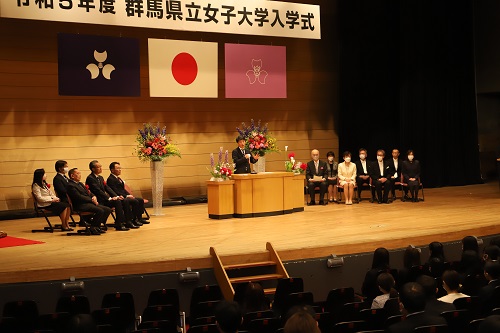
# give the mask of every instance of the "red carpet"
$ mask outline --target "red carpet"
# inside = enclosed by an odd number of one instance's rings
[[[0,248],[12,247],[17,246],[29,245],[36,244],[43,244],[44,242],[19,238],[7,236],[3,238],[0,238]]]

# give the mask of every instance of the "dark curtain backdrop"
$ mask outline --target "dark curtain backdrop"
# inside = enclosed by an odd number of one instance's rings
[[[479,163],[477,119],[475,96],[473,37],[473,0],[339,0],[340,62],[340,127],[339,136],[341,153],[345,150],[351,151],[355,160],[360,147],[368,148],[369,159],[374,160],[377,149],[384,149],[388,158],[393,148],[398,148],[405,159],[407,149],[413,149],[422,166],[422,181],[426,187],[474,184],[481,182]]]

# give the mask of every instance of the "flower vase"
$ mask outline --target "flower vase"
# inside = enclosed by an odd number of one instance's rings
[[[164,163],[161,161],[150,161],[151,179],[152,196],[153,204],[153,210],[152,215],[158,216],[162,214],[163,189],[163,183]]]
[[[257,173],[265,172],[266,171],[265,168],[266,160],[265,156],[260,156],[256,163],[255,162],[253,170]]]

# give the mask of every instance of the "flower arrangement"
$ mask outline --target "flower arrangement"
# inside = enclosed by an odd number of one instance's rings
[[[228,162],[228,150],[225,151],[224,157],[224,161],[222,160],[223,150],[221,146],[218,155],[218,161],[216,164],[215,162],[213,153],[210,154],[210,168],[209,170],[212,176],[211,181],[215,181],[226,180],[231,177],[233,170],[233,165]]]
[[[161,161],[170,156],[176,156],[181,157],[180,151],[177,146],[172,143],[170,138],[166,133],[166,126],[160,128],[159,123],[154,126],[149,123],[143,125],[143,129],[139,129],[139,133],[136,138],[137,143],[136,152],[137,155],[141,161]]]
[[[307,167],[306,163],[303,163],[295,160],[295,153],[291,151],[288,155],[288,159],[285,163],[285,168],[287,172],[292,172],[295,174],[300,174],[304,173]]]
[[[263,157],[266,153],[275,152],[279,151],[279,150],[276,144],[276,140],[268,131],[267,123],[262,127],[260,119],[256,125],[253,119],[251,120],[250,126],[248,126],[243,122],[240,128],[236,128],[240,136],[244,137],[246,141],[245,147],[250,150],[252,154],[258,154]]]

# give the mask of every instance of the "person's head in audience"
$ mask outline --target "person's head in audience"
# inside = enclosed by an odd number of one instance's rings
[[[453,270],[447,270],[442,274],[443,287],[446,291],[448,294],[453,293],[457,293],[460,287],[460,276],[457,271]]]
[[[407,157],[408,161],[412,162],[414,159],[414,151],[411,149],[410,148],[407,152]]]
[[[260,311],[269,309],[269,303],[266,297],[263,289],[260,283],[249,282],[246,288],[243,301],[243,309],[245,313],[250,312]]]
[[[496,245],[489,245],[483,248],[483,255],[482,257],[483,261],[487,262],[488,261],[497,261],[500,255],[500,247]]]
[[[46,175],[44,169],[36,169],[34,172],[33,179],[33,183],[31,184],[36,184],[41,187],[43,187],[46,182]]]
[[[77,168],[73,168],[69,170],[68,175],[70,179],[76,182],[80,182],[81,178],[81,173]]]
[[[365,159],[366,161],[367,155],[367,150],[364,148],[360,148],[358,152],[359,152],[359,156],[360,160],[364,161]]]
[[[122,175],[121,174],[121,166],[119,162],[111,162],[111,164],[109,166],[110,171],[113,175],[118,176]]]
[[[303,312],[308,314],[312,317],[315,318],[316,314],[316,312],[312,306],[310,305],[305,304],[301,305],[296,305],[287,310],[286,314],[283,317],[284,321],[282,322],[285,322],[296,313],[301,313]]]
[[[89,168],[93,174],[98,175],[101,173],[102,173],[102,165],[96,160],[94,160],[89,163]]]
[[[329,151],[326,156],[329,163],[333,163],[333,162],[335,158],[335,153],[333,151]]]
[[[426,301],[425,293],[424,292],[423,287],[419,284],[415,282],[409,282],[404,284],[400,291],[400,299],[408,313],[412,313],[422,311],[425,309]]]
[[[372,263],[372,269],[385,269],[390,267],[389,264],[389,252],[386,248],[380,247],[381,248],[377,248],[374,252]]]
[[[500,332],[500,315],[491,315],[483,319],[478,327],[477,332],[478,333],[493,333]]]
[[[219,332],[224,333],[237,333],[243,319],[241,310],[237,302],[222,301],[216,306],[215,313],[215,317],[217,325]]]
[[[424,293],[427,299],[435,299],[436,297],[437,291],[438,291],[435,279],[430,276],[422,274],[423,275],[418,276],[416,280],[417,283],[421,285],[424,291]]]
[[[345,151],[343,154],[343,159],[348,165],[351,161],[351,153],[349,151]]]
[[[317,321],[314,319],[315,313],[311,306],[295,306],[287,313],[286,320],[284,327],[284,333],[321,333],[319,329]]]
[[[378,162],[382,162],[384,160],[385,156],[385,151],[381,149],[380,149],[378,150],[377,151],[377,160]]]
[[[395,289],[394,290],[395,285],[395,281],[392,275],[384,272],[384,273],[379,274],[377,277],[377,284],[380,291],[384,294],[389,294],[391,298],[392,297],[396,297],[397,293]]]
[[[65,333],[98,333],[97,325],[90,314],[77,314],[70,317],[66,326]]]
[[[473,274],[477,273],[478,269],[480,270],[482,264],[481,263],[481,259],[476,251],[471,250],[467,250],[462,253],[460,263],[460,271],[461,273],[466,275]]]
[[[500,247],[500,236],[495,236],[497,237],[494,237],[490,240],[489,245],[496,245]]]
[[[479,245],[476,237],[472,236],[467,236],[462,239],[462,251],[466,251],[471,250],[476,252],[479,253]]]
[[[397,149],[393,149],[392,152],[392,157],[395,161],[396,160],[399,158],[400,154],[399,150]]]
[[[403,261],[404,267],[409,269],[413,266],[420,265],[421,263],[420,253],[420,249],[416,248],[413,245],[409,245],[406,249],[404,253]]]
[[[55,162],[55,170],[57,173],[66,174],[69,170],[67,162],[63,160],[59,160]]]
[[[484,270],[484,275],[487,280],[490,281],[496,280],[500,278],[500,262],[496,261],[489,261],[485,263]]]
[[[320,157],[320,155],[319,150],[315,149],[314,148],[311,152],[311,157],[313,161],[318,161]]]
[[[437,258],[441,261],[444,262],[446,261],[444,253],[444,249],[442,243],[436,241],[429,243],[429,250],[430,254],[429,257],[432,258]]]
[[[240,135],[240,136],[237,137],[236,140],[235,140],[238,145],[238,146],[240,149],[244,149],[245,147],[246,141],[245,137],[244,137]]]

